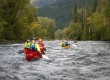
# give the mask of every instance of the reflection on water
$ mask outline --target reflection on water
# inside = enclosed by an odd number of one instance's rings
[[[91,41],[79,41],[76,48],[71,47],[70,49],[63,49],[63,48],[59,46],[60,41],[46,41],[44,42],[47,49],[46,54],[50,59],[51,60],[48,60],[42,59],[30,62],[27,62],[24,58],[25,55],[23,54],[18,54],[18,50],[24,49],[23,48],[23,44],[16,44],[4,45],[0,45],[0,80],[109,80],[110,78],[110,44],[109,42]],[[73,43],[72,41],[69,43]]]

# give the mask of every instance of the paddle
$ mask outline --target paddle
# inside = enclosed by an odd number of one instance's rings
[[[48,56],[42,54],[42,58],[49,60]]]
[[[49,57],[44,54],[42,54],[42,58],[49,60]],[[47,51],[43,50],[45,54],[45,52]]]
[[[18,52],[19,54],[24,53],[24,48],[23,50],[19,50]]]
[[[77,47],[76,44],[72,44],[72,45],[75,49]]]

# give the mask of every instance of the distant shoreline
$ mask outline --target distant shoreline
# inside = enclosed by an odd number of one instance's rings
[[[21,43],[25,43],[25,41],[21,41],[9,40],[0,40],[0,44],[10,44]],[[43,40],[46,41],[55,41],[53,40]],[[106,42],[110,43],[110,41],[103,41]],[[93,41],[91,40],[85,40],[88,41]],[[72,40],[67,40],[70,41],[74,41]],[[84,41],[83,39],[82,41]],[[96,41],[97,41],[97,40],[96,39]],[[101,40],[100,39],[100,41],[101,41]],[[79,41],[78,40],[78,42],[79,42]]]
[[[10,40],[0,40],[0,44],[11,44],[20,43],[24,43],[24,41],[20,41]]]

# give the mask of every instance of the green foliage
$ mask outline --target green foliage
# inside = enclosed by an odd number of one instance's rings
[[[69,26],[67,27],[69,28],[65,28],[64,31],[68,39],[74,39],[72,40],[76,39],[80,40],[81,38],[82,29],[81,24],[77,23],[70,22]]]
[[[110,2],[109,0],[104,1],[102,0],[100,0],[98,4],[100,6],[97,7],[97,11],[92,14],[93,15],[88,17],[88,22],[89,26],[92,26],[93,32],[92,31],[93,39],[96,40],[110,40],[110,36],[108,35],[110,35],[109,31],[110,33],[109,29],[110,31],[110,23],[109,25],[110,17],[110,13],[109,15],[110,11],[110,4],[109,6]]]
[[[47,17],[45,16],[52,18],[54,18],[56,20],[56,24],[57,28],[62,28],[66,26],[67,26],[67,25],[71,19],[72,13],[71,15],[72,11],[72,6],[73,2],[72,4],[73,1],[67,0],[66,1],[62,3],[58,3],[54,4],[41,8],[38,9],[39,11],[38,15],[40,16]]]
[[[58,29],[55,33],[55,38],[57,39],[61,39],[59,40],[66,38],[65,35],[64,31],[60,29]]]
[[[84,2],[84,3],[80,0],[63,0],[63,4],[61,0],[59,3],[52,4],[44,8],[41,8],[37,9],[34,7],[30,5],[30,0],[17,0],[19,1],[13,0],[0,0],[0,39],[15,40],[24,40],[28,38],[35,37],[41,37],[47,39],[55,39],[53,38],[59,39],[66,38],[70,39],[87,40],[110,40],[110,0],[94,0],[90,1],[90,2],[94,1],[92,5],[93,6],[88,6],[89,2],[88,1],[90,0],[83,0]],[[47,17],[38,17],[37,12],[38,14],[38,10],[40,11],[39,14],[41,16],[49,16]],[[57,28],[64,28],[65,26],[66,28],[62,30]],[[76,1],[76,2],[73,6],[73,2]],[[56,31],[54,30],[59,29]]]
[[[59,2],[52,4],[49,5],[45,7],[40,7],[38,10],[38,16],[40,16],[54,18],[56,22],[57,29],[65,29],[63,28],[67,27],[71,20],[74,20],[71,18],[76,17],[78,17],[71,13],[74,13],[73,9],[73,5],[75,2],[76,1],[76,9],[78,4],[80,9],[82,6],[82,0],[59,0],[61,2]],[[93,1],[91,0],[87,0],[88,5],[91,5],[89,4]]]
[[[13,0],[0,0],[0,39],[15,40],[23,40],[34,37],[44,37],[50,39],[54,39],[55,27],[55,20],[53,19],[48,18],[46,17],[47,18],[38,17],[38,20],[37,17],[37,9],[34,7],[30,5],[30,0],[17,0],[19,1]]]
[[[2,26],[3,27],[0,27],[2,31],[2,35],[4,39],[12,40],[25,39],[21,36],[23,36],[22,32],[24,31],[27,25],[30,25],[31,21],[30,23],[29,15],[34,15],[28,12],[30,12],[33,10],[29,11],[31,10],[29,9],[33,7],[29,6],[30,2],[30,0],[18,0],[20,1],[12,0],[1,0],[0,3],[1,4],[0,7],[0,13],[1,11],[0,16],[0,21],[2,22]],[[7,24],[3,25],[5,23]]]
[[[94,0],[93,4],[94,5],[90,7],[92,8],[88,8],[86,5],[88,4],[86,4],[86,0],[82,0],[84,1],[82,9],[78,9],[76,6],[76,3],[74,6],[74,14],[72,15],[76,15],[73,18],[73,19],[70,23],[67,28],[64,29],[65,34],[66,32],[67,38],[72,39],[87,40],[110,40],[110,35],[109,37],[110,33],[110,4],[109,6],[110,2],[109,0],[100,0],[96,1]]]
[[[3,34],[2,34],[4,30],[4,27],[2,26],[6,25],[6,22],[0,19],[0,38],[3,38]]]
[[[54,39],[55,35],[55,31],[56,25],[55,24],[55,20],[47,17],[38,17],[38,23],[41,24],[41,28],[40,32],[41,32],[39,36],[42,37],[44,37],[48,39]]]

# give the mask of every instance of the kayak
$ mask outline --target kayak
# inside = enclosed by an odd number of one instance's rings
[[[70,48],[70,46],[68,45],[63,47],[66,49]]]
[[[35,59],[42,58],[42,54],[39,53],[39,52],[31,50],[32,49],[24,48],[25,56],[26,60],[29,61]]]

